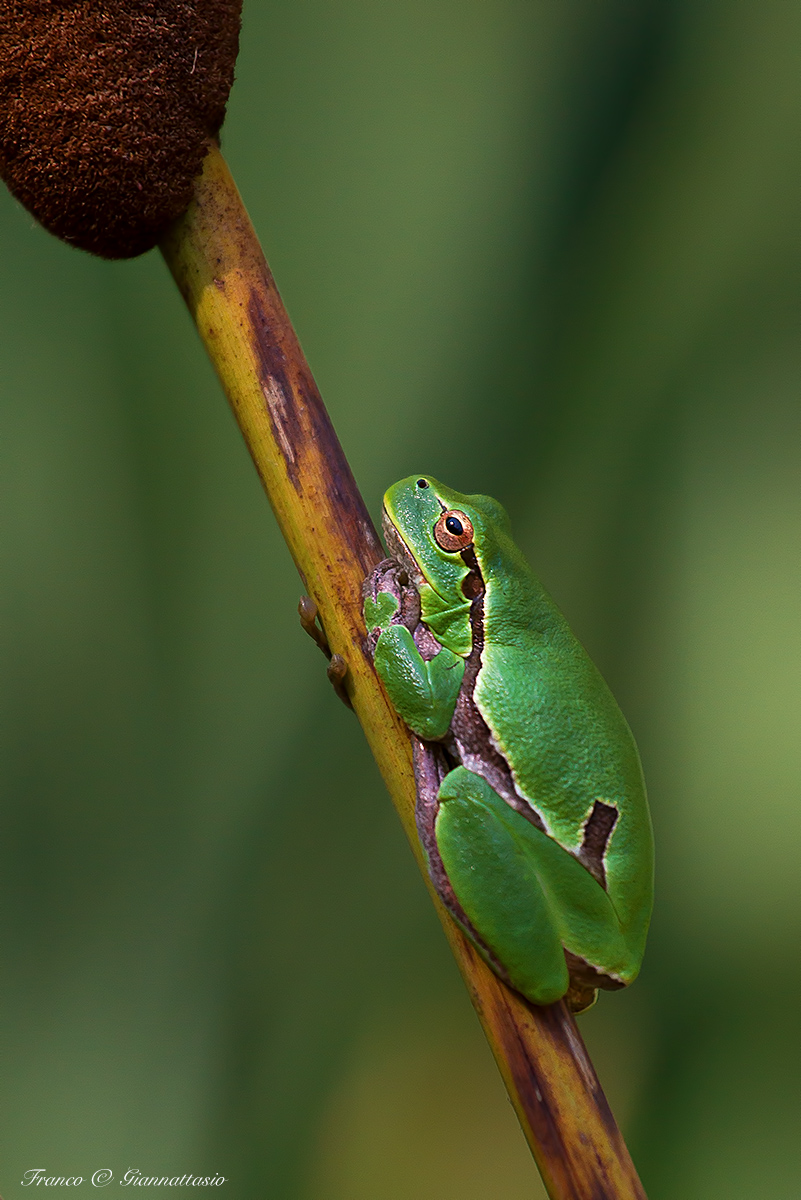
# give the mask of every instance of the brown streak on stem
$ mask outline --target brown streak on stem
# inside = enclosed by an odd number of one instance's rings
[[[348,692],[411,843],[525,1133],[552,1200],[646,1200],[637,1176],[565,1002],[541,1009],[529,1004],[495,976],[438,900],[430,884],[414,821],[415,790],[409,733],[390,706],[365,651],[365,632],[361,611],[361,584],[384,554],[240,198],[217,146],[211,143],[192,206],[164,238],[161,249],[190,310],[231,405],[305,587],[319,611],[331,651],[347,660]]]

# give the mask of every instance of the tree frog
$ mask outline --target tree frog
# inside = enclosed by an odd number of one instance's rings
[[[364,584],[364,614],[375,668],[393,705],[413,733],[417,790],[416,823],[433,885],[445,905],[497,975],[537,1006],[566,998],[576,1012],[590,1005],[600,988],[615,989],[631,983],[640,968],[652,903],[653,854],[652,833],[640,761],[633,736],[606,683],[513,542],[508,515],[497,501],[482,495],[462,495],[428,476],[412,476],[390,487],[384,498],[384,533],[391,557],[378,565]]]

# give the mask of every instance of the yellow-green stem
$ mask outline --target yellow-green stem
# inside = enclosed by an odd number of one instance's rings
[[[383,552],[238,193],[217,146],[211,144],[192,205],[164,239],[161,249],[189,308],[239,424],[305,588],[316,603],[332,650],[348,662],[347,690],[406,831],[550,1196],[555,1200],[645,1200],[644,1193],[573,1020],[564,1002],[544,1008],[532,1007],[494,975],[449,916],[430,887],[414,825],[415,792],[409,734],[389,704],[365,650],[365,631],[361,614],[361,583]]]

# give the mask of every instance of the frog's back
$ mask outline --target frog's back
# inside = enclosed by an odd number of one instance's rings
[[[651,906],[652,836],[640,760],[632,734],[610,690],[560,612],[532,572],[511,539],[499,548],[497,572],[487,563],[482,662],[474,697],[511,769],[519,792],[540,813],[551,836],[571,852],[580,850],[585,826],[597,800],[616,809],[618,814],[605,857],[608,890],[637,959],[641,956]]]

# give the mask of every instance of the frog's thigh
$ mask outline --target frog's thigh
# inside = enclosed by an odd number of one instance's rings
[[[448,773],[439,790],[440,805],[435,828],[438,849],[455,895],[482,940],[505,969],[513,986],[536,1004],[552,1003],[562,997],[568,988],[569,980],[561,939],[529,856],[494,809],[501,801],[485,780],[461,766]]]

